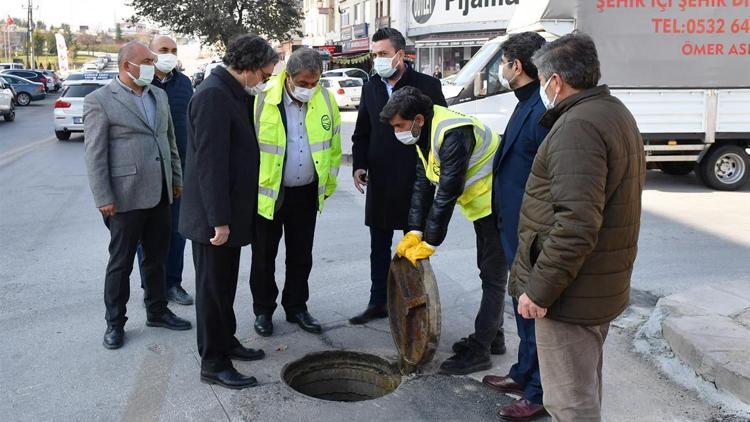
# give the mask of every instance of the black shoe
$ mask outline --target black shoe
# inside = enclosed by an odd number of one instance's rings
[[[254,377],[242,375],[235,368],[231,367],[220,371],[213,371],[201,370],[200,378],[203,383],[214,384],[233,389],[241,389],[257,386],[257,381]]]
[[[179,284],[168,289],[166,293],[166,297],[168,301],[174,302],[181,305],[193,305],[194,301],[190,294],[187,293]]]
[[[264,351],[259,349],[253,349],[244,347],[240,345],[236,347],[228,352],[228,356],[230,359],[244,361],[251,361],[263,359],[265,355]]]
[[[118,349],[123,345],[124,341],[124,329],[121,327],[108,327],[104,335],[103,342],[103,346],[108,349]]]
[[[490,369],[492,365],[489,353],[470,348],[465,351],[455,355],[443,362],[440,367],[440,373],[450,375],[465,375],[481,371]]]
[[[172,311],[167,308],[161,315],[147,318],[146,325],[150,327],[161,327],[173,330],[183,331],[184,330],[190,330],[192,326],[190,322],[175,315]]]
[[[286,316],[286,320],[289,322],[298,324],[302,329],[306,331],[314,334],[318,334],[322,333],[322,328],[319,322],[312,317],[308,311],[304,311],[295,314]]]
[[[503,355],[507,352],[504,340],[504,335],[499,333],[492,342],[490,347],[490,351],[492,355]],[[474,339],[474,334],[472,334],[467,337],[462,338],[457,342],[453,344],[452,349],[453,353],[461,353],[469,348],[470,348],[470,344]]]
[[[368,306],[364,312],[349,319],[350,324],[359,325],[367,323],[373,320],[380,319],[388,317],[388,311],[385,305],[379,305],[374,306]]]
[[[254,328],[257,334],[264,337],[270,337],[273,333],[273,328],[272,317],[267,315],[262,314],[257,316],[254,324]]]

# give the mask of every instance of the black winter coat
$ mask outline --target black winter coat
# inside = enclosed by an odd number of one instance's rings
[[[368,180],[365,217],[365,224],[373,228],[403,230],[408,228],[407,218],[410,206],[416,166],[418,158],[414,146],[407,146],[398,141],[391,126],[380,121],[379,114],[389,99],[384,82],[376,74],[363,87],[356,125],[352,138],[353,170],[364,169],[368,171]],[[394,87],[394,91],[404,86],[411,86],[419,89],[437,105],[446,106],[446,102],[442,92],[440,81],[432,77],[407,68],[404,74]]]
[[[179,230],[187,239],[209,245],[216,226],[229,225],[230,233],[226,246],[237,247],[248,245],[252,239],[257,203],[260,156],[252,118],[253,97],[247,94],[240,83],[223,67],[217,67],[206,80],[199,85],[188,107],[188,137],[186,170],[180,211]]]

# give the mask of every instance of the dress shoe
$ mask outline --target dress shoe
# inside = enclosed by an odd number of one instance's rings
[[[492,342],[490,347],[490,351],[492,355],[503,355],[507,352],[504,340],[504,336],[498,334]],[[474,338],[474,334],[472,334],[467,337],[462,338],[457,342],[453,344],[452,349],[453,353],[458,353],[470,347],[470,343]]]
[[[167,290],[166,295],[167,300],[182,305],[193,305],[194,301],[190,294],[189,294],[179,285],[171,287]]]
[[[510,393],[518,395],[523,397],[524,391],[524,387],[516,382],[509,376],[502,376],[488,375],[483,378],[482,382],[486,385],[498,391],[505,393]]]
[[[201,370],[200,378],[203,383],[214,384],[233,389],[241,389],[257,386],[257,381],[254,377],[242,375],[235,368],[231,367],[220,371],[215,371]]]
[[[259,360],[265,357],[264,350],[247,348],[241,345],[232,349],[228,352],[228,356],[230,359],[244,361],[250,361]]]
[[[304,311],[295,314],[286,316],[286,320],[289,322],[298,324],[302,329],[310,333],[316,334],[320,334],[322,332],[322,328],[319,322],[312,317],[308,311]]]
[[[359,325],[367,323],[373,320],[380,319],[388,317],[388,311],[386,305],[377,305],[373,306],[368,306],[364,312],[349,319],[350,324]]]
[[[192,326],[190,322],[175,315],[172,311],[167,308],[161,315],[150,317],[147,318],[146,325],[150,327],[161,327],[173,330],[181,331],[186,330],[190,330]]]
[[[547,415],[547,413],[543,405],[533,403],[524,399],[519,399],[501,408],[498,412],[500,419],[504,421],[528,421]]]
[[[257,316],[254,324],[254,328],[257,334],[264,337],[270,337],[273,333],[273,325],[271,316],[261,314]]]
[[[478,350],[469,348],[455,355],[443,362],[440,367],[440,373],[450,375],[465,375],[489,369],[493,366],[488,352]]]
[[[103,340],[103,346],[108,349],[118,349],[123,345],[124,341],[124,329],[121,327],[108,327],[104,335]]]

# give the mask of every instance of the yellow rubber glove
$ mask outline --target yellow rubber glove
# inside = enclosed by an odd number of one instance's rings
[[[397,255],[401,257],[405,257],[407,250],[418,245],[421,241],[422,237],[422,233],[418,231],[409,231],[399,242],[396,251]]]
[[[421,241],[418,245],[408,250],[405,257],[416,267],[418,262],[416,261],[426,259],[433,255],[436,249],[434,247],[423,241]]]

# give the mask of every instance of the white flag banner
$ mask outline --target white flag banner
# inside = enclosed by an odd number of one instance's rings
[[[57,32],[55,35],[57,51],[58,62],[60,73],[67,76],[69,72],[68,57],[68,53],[66,44],[63,35]]]

